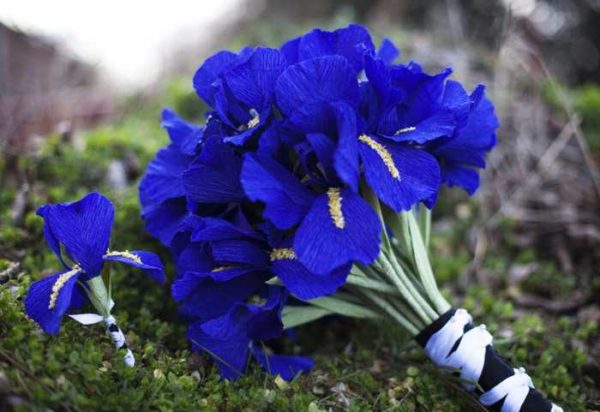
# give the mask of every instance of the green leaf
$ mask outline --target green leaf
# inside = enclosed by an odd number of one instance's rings
[[[308,301],[306,302],[312,305],[325,309],[333,313],[345,316],[359,318],[380,318],[379,314],[368,308],[334,297],[323,297]]]
[[[325,316],[332,314],[330,311],[322,308],[311,306],[286,306],[283,310],[282,317],[282,321],[285,329],[287,329],[302,325],[319,319]]]
[[[355,274],[351,273],[347,279],[347,284],[376,291],[395,295],[399,295],[397,288],[392,285],[369,278],[363,275]]]

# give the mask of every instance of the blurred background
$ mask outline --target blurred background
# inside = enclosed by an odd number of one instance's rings
[[[237,49],[247,44],[280,45],[284,40],[317,27],[332,29],[354,22],[366,24],[377,41],[389,36],[402,50],[400,61],[418,60],[430,70],[453,66],[455,77],[471,89],[478,83],[486,84],[501,120],[497,148],[491,153],[480,192],[472,199],[461,193],[448,192],[434,211],[434,257],[436,269],[447,290],[476,312],[505,313],[498,300],[510,303],[510,320],[535,312],[541,321],[559,325],[563,318],[580,328],[589,324],[596,334],[577,335],[557,325],[556,336],[564,351],[551,352],[576,368],[560,371],[548,362],[548,372],[558,396],[566,385],[582,385],[586,388],[571,394],[589,408],[599,407],[597,389],[600,385],[600,341],[597,337],[600,302],[600,0],[494,0],[473,2],[464,0],[403,1],[397,0],[244,0],[147,2],[143,4],[111,0],[98,3],[67,1],[2,0],[0,16],[0,283],[16,277],[28,264],[21,264],[36,233],[34,208],[44,201],[64,201],[92,189],[101,188],[132,207],[130,217],[136,215],[135,187],[147,163],[168,139],[160,128],[160,108],[168,105],[190,120],[201,122],[206,108],[194,93],[191,78],[205,57],[222,48]],[[574,360],[563,353],[575,350],[584,354]],[[508,328],[499,334],[510,340],[512,333]],[[547,346],[536,351],[539,360]]]

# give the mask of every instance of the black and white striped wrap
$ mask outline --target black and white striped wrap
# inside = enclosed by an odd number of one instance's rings
[[[114,343],[117,350],[124,350],[125,354],[123,358],[124,362],[127,366],[132,367],[135,365],[135,358],[131,350],[128,346],[124,335],[120,328],[117,326],[115,318],[111,315],[103,318],[103,320]]]
[[[468,391],[475,392],[479,397],[479,401],[491,411],[510,412],[560,412],[564,410],[547,400],[542,394],[535,389],[531,379],[522,368],[514,369],[508,361],[496,353],[492,345],[492,335],[486,330],[485,325],[473,326],[470,314],[464,309],[451,309],[418,334],[415,339],[425,350],[428,356],[436,365],[458,371],[463,382],[477,382],[478,385],[467,383],[463,385]]]

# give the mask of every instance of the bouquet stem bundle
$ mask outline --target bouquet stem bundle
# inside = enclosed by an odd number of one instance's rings
[[[308,302],[310,306],[287,307],[284,312],[284,325],[291,327],[315,320],[315,314],[323,316],[333,314],[362,318],[377,318],[390,320],[406,332],[422,346],[432,361],[454,373],[460,373],[465,389],[478,392],[480,402],[494,410],[507,411],[545,411],[558,412],[563,410],[546,400],[535,388],[523,368],[515,369],[503,358],[497,354],[491,346],[492,338],[486,330],[484,325],[474,328],[467,312],[462,309],[454,310],[441,293],[434,276],[428,253],[431,225],[431,211],[421,205],[414,211],[395,213],[379,203],[378,198],[367,193],[365,197],[378,213],[384,227],[389,227],[391,231],[383,231],[381,252],[376,261],[369,265],[354,265],[346,284],[346,292],[339,292],[331,297]],[[454,339],[439,335],[441,330],[453,323]],[[468,343],[465,331],[474,337]],[[446,340],[446,344],[436,345],[440,340]],[[453,355],[456,360],[447,362]],[[314,312],[315,306],[321,312]],[[438,333],[438,339],[433,338]]]

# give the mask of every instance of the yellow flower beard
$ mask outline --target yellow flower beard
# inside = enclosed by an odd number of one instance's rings
[[[143,263],[140,257],[139,256],[134,254],[127,250],[125,251],[108,251],[105,255],[105,257],[123,257],[131,260],[139,264]]]
[[[290,248],[276,248],[271,251],[270,256],[270,260],[273,261],[286,259],[293,260],[297,259],[297,256],[294,250]]]
[[[339,188],[331,188],[327,191],[329,212],[334,224],[337,228],[342,229],[345,227],[345,220],[344,216],[342,212],[342,198]]]
[[[370,137],[364,134],[358,137],[360,141],[368,146],[378,154],[387,168],[392,177],[399,180],[401,179],[399,171],[396,166],[392,157],[391,153],[381,144],[377,142]]]
[[[398,135],[403,133],[410,132],[416,130],[416,127],[412,126],[411,127],[407,127],[400,129],[397,131],[396,131],[394,135]]]
[[[56,305],[59,294],[62,289],[69,280],[80,272],[80,267],[76,265],[73,269],[60,275],[54,284],[53,284],[49,302],[48,309],[53,309]]]

